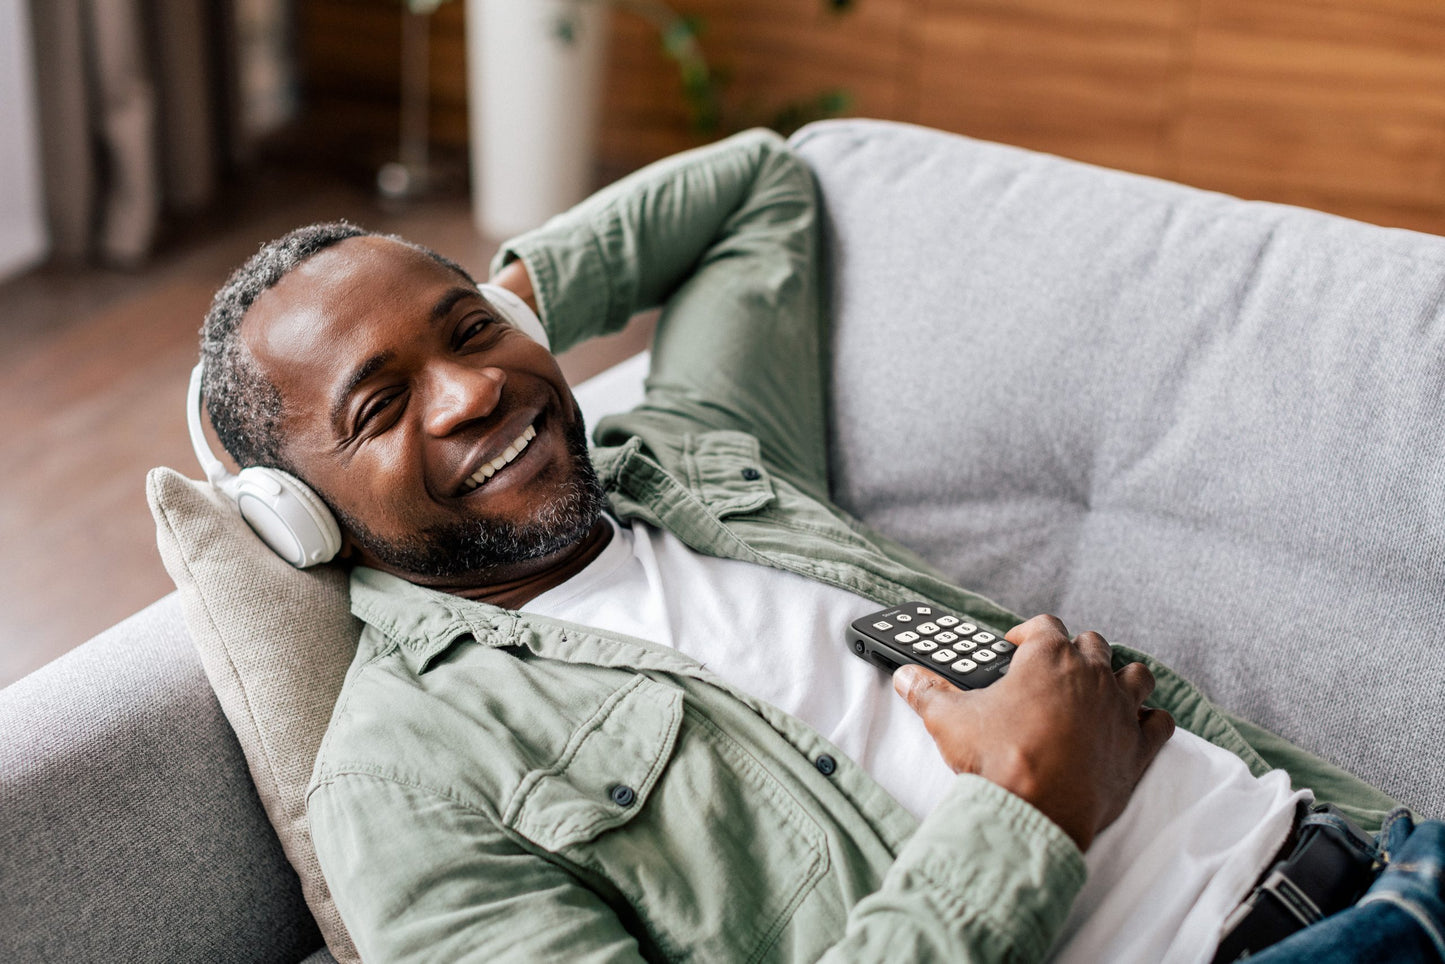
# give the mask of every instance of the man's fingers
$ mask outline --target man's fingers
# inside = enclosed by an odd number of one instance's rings
[[[1087,631],[1076,636],[1073,641],[1083,656],[1090,660],[1105,666],[1110,666],[1112,662],[1112,650],[1106,640],[1098,632]]]
[[[1146,708],[1139,711],[1139,724],[1143,738],[1142,755],[1142,762],[1147,766],[1173,734],[1175,729],[1175,722],[1172,716],[1165,710],[1157,708]]]
[[[1136,706],[1142,704],[1152,693],[1156,684],[1154,677],[1146,665],[1140,662],[1133,662],[1119,669],[1114,675],[1120,686],[1132,699]]]
[[[1006,633],[1004,638],[1016,645],[1030,645],[1035,646],[1050,642],[1057,644],[1068,642],[1068,635],[1066,627],[1058,618],[1048,614],[1039,614],[1015,626]]]

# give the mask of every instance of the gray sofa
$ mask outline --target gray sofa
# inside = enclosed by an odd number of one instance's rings
[[[1201,191],[921,129],[859,120],[813,125],[793,140],[817,173],[824,202],[834,319],[832,462],[835,498],[863,520],[912,546],[959,581],[1024,614],[1043,611],[1161,656],[1224,705],[1349,769],[1432,817],[1445,812],[1445,440],[1445,240]],[[178,600],[171,595],[0,694],[0,961],[283,961],[328,959],[189,642]]]

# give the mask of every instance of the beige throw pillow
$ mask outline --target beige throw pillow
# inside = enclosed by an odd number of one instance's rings
[[[319,869],[306,818],[305,793],[318,750],[359,638],[361,624],[350,613],[347,574],[338,567],[324,566],[302,571],[293,568],[256,539],[233,503],[207,483],[196,483],[167,468],[156,468],[147,477],[147,497],[157,524],[159,551],[182,599],[187,625],[221,707],[238,738],[263,805],[302,884],[304,896],[334,957],[342,964],[360,961]]]

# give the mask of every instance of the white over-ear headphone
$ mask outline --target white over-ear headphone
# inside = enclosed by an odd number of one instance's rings
[[[503,319],[517,328],[537,343],[550,350],[550,341],[547,333],[538,316],[522,298],[509,289],[489,283],[478,284],[478,289],[488,303]]]
[[[198,363],[191,374],[187,403],[187,420],[194,451],[209,481],[237,504],[243,518],[268,546],[294,566],[302,568],[330,561],[340,551],[342,540],[339,526],[321,498],[300,480],[280,469],[249,466],[236,475],[231,475],[210,448],[201,425],[203,363]],[[517,294],[493,284],[480,284],[478,290],[503,319],[545,347],[550,347],[547,334],[536,314]]]

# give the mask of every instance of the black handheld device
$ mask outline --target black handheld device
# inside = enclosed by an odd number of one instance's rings
[[[855,654],[892,672],[906,663],[914,663],[935,671],[961,689],[977,689],[988,685],[1006,674],[1015,645],[1004,640],[997,630],[927,602],[911,602],[875,612],[852,622],[848,634],[848,644]]]

